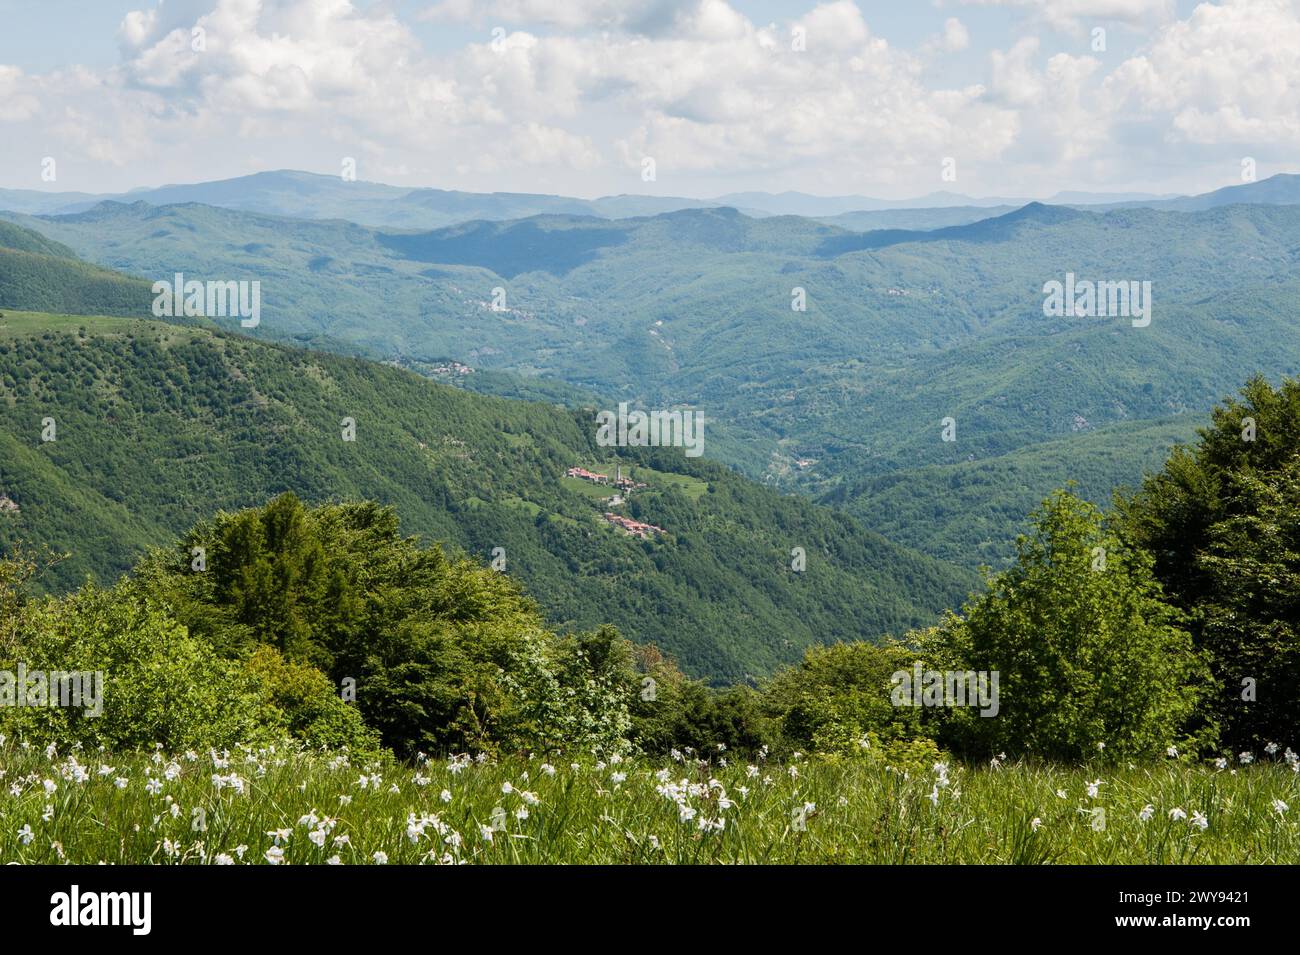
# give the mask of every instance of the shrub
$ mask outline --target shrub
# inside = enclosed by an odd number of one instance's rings
[[[258,722],[265,727],[282,727],[293,737],[312,747],[347,748],[355,752],[373,752],[379,749],[379,735],[366,726],[358,709],[344,701],[325,675],[312,666],[288,661],[273,647],[261,646],[246,661],[244,671],[256,681],[262,696]]]
[[[204,643],[191,637],[162,607],[138,594],[130,584],[121,584],[108,591],[89,586],[64,600],[45,599],[26,605],[20,621],[16,652],[0,663],[0,668],[14,673],[21,662],[27,671],[102,672],[102,714],[93,717],[85,706],[0,707],[0,723],[6,732],[36,742],[124,748],[161,744],[170,749],[230,745],[257,735],[258,688],[234,661],[223,659]]]
[[[1188,735],[1196,710],[1208,692],[1208,669],[1183,626],[1183,616],[1163,600],[1159,584],[1153,580],[1151,556],[1126,545],[1104,523],[1099,509],[1064,490],[1048,498],[1032,518],[1032,532],[1017,539],[1017,564],[990,579],[987,590],[966,605],[964,618],[952,615],[922,643],[928,666],[939,669],[999,672],[999,709],[996,717],[984,717],[969,707],[942,712],[941,740],[964,752],[984,756],[1002,751],[1072,761],[1104,754],[1113,758],[1161,756],[1172,743],[1186,751],[1213,742],[1212,727],[1200,726],[1194,738]]]

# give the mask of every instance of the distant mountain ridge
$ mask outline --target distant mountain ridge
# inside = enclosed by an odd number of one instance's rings
[[[798,192],[738,192],[707,199],[627,194],[588,199],[532,193],[482,193],[396,186],[291,170],[274,170],[223,180],[139,189],[117,194],[64,193],[0,189],[0,209],[33,215],[78,213],[106,200],[164,205],[190,202],[296,218],[339,218],[373,227],[427,230],[479,219],[501,221],[545,214],[582,215],[618,219],[729,205],[752,217],[793,215],[830,220],[849,228],[924,228],[973,221],[983,209],[991,216],[1038,200],[1045,204],[1105,208],[1148,206],[1192,211],[1232,202],[1268,204],[1300,202],[1294,176],[1282,175],[1198,196],[1176,196],[1135,193],[1060,192],[1045,201],[1026,197],[973,197],[944,190],[909,199],[880,199],[861,195],[821,196]],[[945,217],[935,215],[940,210],[964,210]]]

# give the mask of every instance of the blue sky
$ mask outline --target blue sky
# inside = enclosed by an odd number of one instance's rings
[[[943,189],[977,195],[1048,196],[1060,190],[1195,192],[1239,182],[1242,160],[1253,158],[1260,176],[1293,170],[1300,125],[1300,0],[1230,0],[1200,4],[1162,0],[972,0],[802,3],[767,0],[413,0],[350,3],[345,0],[0,0],[0,187],[102,192],[290,167],[334,174],[351,157],[362,179],[446,188],[555,192],[586,196],[628,192],[705,196],[752,189],[904,198]]]

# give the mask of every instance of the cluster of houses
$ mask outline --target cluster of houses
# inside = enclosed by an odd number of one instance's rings
[[[16,502],[6,495],[0,493],[0,513],[7,512],[18,512],[20,508],[17,502]]]
[[[579,466],[572,467],[566,470],[565,476],[585,480],[595,484],[612,486],[618,490],[603,502],[610,506],[618,506],[624,503],[624,495],[633,491],[649,487],[646,483],[636,481],[622,475],[621,465],[617,465],[615,477],[611,482],[610,475],[591,471]],[[664,528],[607,511],[603,515],[605,520],[630,535],[646,539],[658,534],[666,533]]]
[[[657,534],[666,533],[665,529],[659,526],[639,521],[611,512],[605,512],[603,516],[606,521],[620,528],[630,535],[639,537],[643,539],[648,539]]]
[[[621,465],[617,465],[616,478],[611,483],[609,475],[590,471],[581,467],[571,467],[565,472],[567,477],[583,479],[598,484],[611,485],[624,493],[648,487],[646,483],[634,481],[630,478],[623,477],[621,473]]]

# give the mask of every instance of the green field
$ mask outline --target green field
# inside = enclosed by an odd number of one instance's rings
[[[212,863],[224,860],[267,865],[278,842],[286,864],[365,864],[382,852],[389,863],[981,863],[1004,864],[1300,863],[1300,776],[1281,761],[1222,769],[1178,763],[1133,769],[1017,765],[903,772],[854,763],[808,762],[748,765],[715,753],[711,762],[569,759],[533,757],[480,764],[436,761],[410,768],[391,763],[366,765],[286,748],[237,751],[219,763],[216,754],[49,754],[9,743],[0,750],[9,785],[0,797],[0,861],[7,863]]]
[[[708,492],[709,482],[686,474],[676,474],[627,462],[585,460],[574,464],[594,473],[608,474],[611,484],[599,484],[579,478],[561,477],[562,487],[599,501],[609,497],[617,491],[612,484],[616,466],[621,463],[623,476],[661,490],[674,489],[679,491],[690,501],[697,502]]]

